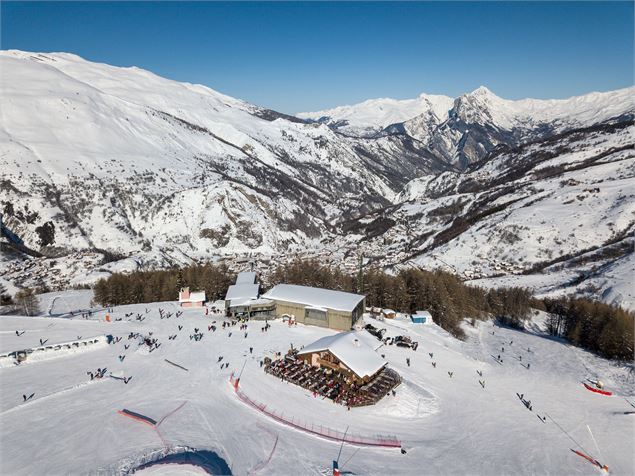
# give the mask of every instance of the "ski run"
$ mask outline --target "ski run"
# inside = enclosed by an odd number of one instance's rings
[[[92,291],[75,291],[57,294],[45,309],[62,317],[5,317],[0,318],[0,376],[2,383],[0,395],[1,474],[126,474],[139,468],[139,474],[199,474],[205,470],[222,474],[333,474],[334,460],[340,474],[471,474],[634,475],[635,419],[633,408],[635,381],[633,367],[603,359],[545,334],[542,314],[535,313],[526,332],[503,328],[486,321],[466,326],[467,341],[458,341],[435,325],[417,325],[402,317],[380,322],[365,315],[364,322],[386,330],[385,338],[404,334],[420,344],[416,350],[387,344],[376,350],[403,379],[397,389],[374,405],[348,408],[264,372],[259,362],[336,333],[329,329],[271,321],[265,333],[260,322],[222,326],[229,319],[188,308],[177,318],[178,302],[129,305],[87,313]],[[344,435],[343,440],[391,435],[401,444],[396,448],[347,443],[319,435],[328,431]],[[41,347],[41,340],[52,349],[34,353],[18,364],[11,352]],[[593,392],[599,380],[609,396]],[[73,346],[73,342],[99,340],[95,345]],[[229,382],[232,377],[241,376],[236,388]],[[172,316],[161,319],[159,309]]]

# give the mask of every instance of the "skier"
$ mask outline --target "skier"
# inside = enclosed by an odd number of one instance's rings
[[[410,358],[406,358],[406,362],[408,367],[410,367]]]
[[[253,347],[251,347],[249,349],[251,355],[253,352]]]

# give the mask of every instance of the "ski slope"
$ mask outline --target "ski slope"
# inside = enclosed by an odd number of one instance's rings
[[[178,310],[176,302],[119,306],[109,313],[112,322],[105,322],[106,310],[96,311],[88,320],[80,317],[0,317],[0,348],[3,353],[39,344],[41,338],[56,342],[103,335],[123,337],[118,343],[48,359],[0,368],[2,387],[0,398],[0,474],[121,474],[183,447],[214,452],[227,463],[233,474],[328,474],[340,444],[281,424],[239,400],[229,382],[230,374],[242,371],[239,390],[287,419],[367,436],[379,434],[398,436],[405,450],[344,446],[339,466],[355,474],[381,475],[386,474],[595,474],[595,467],[569,450],[579,448],[552,422],[551,417],[591,454],[609,466],[611,474],[634,474],[632,451],[635,441],[635,415],[623,413],[632,409],[622,397],[634,398],[635,376],[627,368],[545,336],[539,315],[525,333],[484,323],[465,327],[469,337],[462,343],[435,325],[414,325],[403,319],[381,322],[365,318],[375,326],[387,328],[387,336],[408,335],[419,342],[418,351],[387,345],[377,350],[404,379],[394,395],[386,397],[375,406],[350,409],[313,396],[308,391],[263,373],[258,361],[334,333],[330,330],[273,321],[268,332],[261,332],[262,322],[249,323],[247,335],[236,326],[223,330],[220,316],[204,316],[201,310],[185,310],[181,317],[160,318],[158,309],[173,313]],[[170,464],[145,468],[140,474],[197,474],[196,466]],[[601,397],[582,388],[582,380],[600,377],[616,397]],[[160,422],[155,428],[117,413],[122,408],[136,412]],[[137,333],[157,339],[161,346],[152,352],[127,335]],[[86,373],[100,367],[120,378],[132,377],[128,384],[114,377],[91,381]],[[518,400],[517,391],[533,402],[531,412]],[[189,338],[196,327],[205,335],[199,342]],[[601,452],[597,452],[585,425],[590,425]],[[71,295],[67,300],[83,307],[84,299]],[[21,395],[36,393],[27,403]],[[215,319],[218,330],[207,330]],[[535,416],[550,416],[545,424]],[[164,362],[166,358],[188,371]],[[501,353],[503,364],[494,360]]]

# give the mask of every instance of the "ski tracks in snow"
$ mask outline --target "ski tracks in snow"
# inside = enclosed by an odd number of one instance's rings
[[[263,424],[257,423],[258,427],[269,434],[270,436],[275,437],[274,443],[271,451],[266,459],[257,464],[250,470],[248,472],[249,475],[253,475],[263,469],[268,465],[272,458],[276,450],[279,439],[279,434],[267,428]]]
[[[103,378],[101,379],[83,382],[63,389],[43,396],[39,398],[22,403],[0,413],[0,417],[4,416],[18,410],[31,405],[44,401],[51,399],[58,396],[73,392],[82,388],[102,382],[110,379]]]

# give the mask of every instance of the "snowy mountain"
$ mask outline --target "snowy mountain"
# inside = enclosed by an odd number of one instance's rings
[[[398,198],[399,203],[345,224],[346,233],[357,235],[365,244],[366,254],[372,259],[398,267],[412,265],[428,268],[441,267],[484,285],[493,277],[514,275],[513,279],[494,281],[499,285],[504,283],[525,286],[547,294],[575,293],[591,295],[635,309],[635,296],[632,285],[635,220],[635,153],[633,141],[635,130],[632,121],[598,125],[560,134],[516,148],[503,148],[464,173],[450,172],[418,178],[409,183]]]
[[[166,80],[137,68],[119,68],[88,62],[69,54],[34,54],[12,51],[2,52],[2,87],[1,158],[5,223],[31,246],[73,249],[105,248],[122,253],[159,248],[179,249],[176,254],[202,258],[221,248],[228,253],[252,251],[270,254],[285,249],[305,249],[330,232],[334,220],[390,203],[406,182],[424,173],[447,168],[445,164],[425,160],[426,151],[407,145],[409,139],[385,138],[366,143],[342,138],[323,125],[310,124],[224,96],[206,87]]]
[[[3,215],[0,282],[13,286],[47,285],[55,288],[92,281],[114,271],[170,266],[205,260],[224,260],[234,267],[253,259],[268,263],[297,255],[315,256],[339,266],[356,266],[359,249],[380,266],[448,266],[469,279],[490,279],[500,275],[541,272],[565,265],[564,256],[578,261],[559,273],[548,293],[576,280],[568,289],[627,304],[633,300],[615,286],[620,276],[613,258],[631,256],[633,227],[633,124],[635,88],[552,101],[536,100],[507,101],[482,88],[458,98],[424,95],[411,101],[376,100],[295,118],[232,98],[206,87],[168,80],[137,68],[122,68],[86,61],[74,55],[0,51],[0,211]],[[599,259],[584,258],[585,253],[603,254]]]
[[[418,99],[400,101],[385,99],[367,101],[360,104],[311,113],[303,113],[298,116],[326,124],[333,129],[351,135],[371,136],[379,134],[405,134],[423,143],[440,159],[464,169],[471,163],[482,159],[499,144],[518,145],[524,142],[574,128],[585,127],[635,112],[635,87],[604,93],[594,93],[562,100],[548,100],[526,99],[514,101],[500,98],[482,86],[472,92],[465,94],[453,100],[449,97],[421,95]]]
[[[437,123],[442,122],[447,119],[449,111],[452,107],[453,99],[447,96],[422,94],[417,99],[399,100],[388,98],[368,100],[352,106],[342,106],[322,111],[299,113],[298,117],[323,123],[343,133],[353,136],[373,136],[390,125],[402,123],[421,115],[428,115],[434,117]]]

